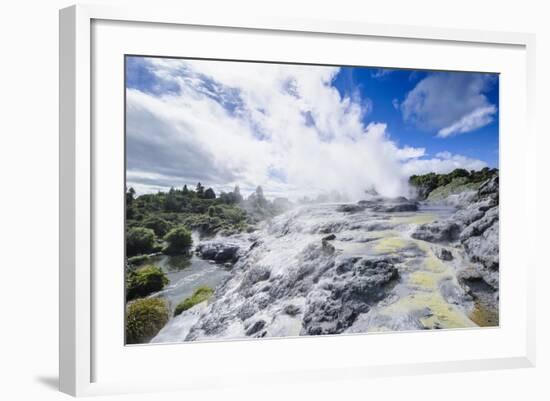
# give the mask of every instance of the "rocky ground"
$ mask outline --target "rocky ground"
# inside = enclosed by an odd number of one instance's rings
[[[496,175],[489,180],[483,183],[477,191],[473,191],[467,196],[463,196],[458,209],[453,215],[446,219],[419,226],[411,237],[430,242],[449,244],[464,252],[469,263],[465,264],[458,272],[458,278],[470,294],[476,299],[498,313],[499,267],[499,177]]]
[[[153,342],[171,342],[228,338],[312,335],[395,330],[436,329],[498,324],[498,175],[474,189],[434,205],[429,201],[418,202],[400,198],[391,199],[375,197],[352,204],[330,204],[302,206],[276,217],[260,226],[256,232],[236,237],[218,237],[200,243],[195,250],[197,256],[230,269],[231,274],[228,280],[217,288],[214,297],[207,303],[198,305],[172,319]]]
[[[471,262],[470,268],[462,274],[470,280],[478,278],[483,280],[494,289],[498,291],[499,277],[499,209],[498,174],[491,179],[481,185],[477,191],[473,192],[459,205],[459,209],[453,215],[446,219],[422,225],[411,236],[428,242],[453,244],[462,247]]]

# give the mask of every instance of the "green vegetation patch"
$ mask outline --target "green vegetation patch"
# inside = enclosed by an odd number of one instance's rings
[[[194,190],[185,186],[181,189],[172,188],[167,192],[161,192],[137,196],[133,189],[129,188],[126,194],[126,225],[128,230],[135,228],[145,228],[153,230],[157,238],[163,238],[171,230],[179,225],[183,225],[190,230],[196,230],[205,235],[213,235],[220,232],[227,234],[246,231],[251,218],[247,214],[246,207],[250,202],[244,200],[237,185],[232,192],[222,192],[217,196],[212,188],[206,188],[199,182]],[[142,246],[130,249],[129,256],[150,252],[150,242],[146,252]],[[271,208],[271,204],[265,204]]]
[[[182,189],[172,188],[167,192],[161,192],[137,196],[134,188],[129,188],[126,193],[126,226],[130,242],[127,246],[127,257],[153,252],[157,252],[160,245],[158,239],[164,238],[171,230],[180,225],[185,226],[188,230],[199,231],[201,235],[214,235],[218,233],[225,235],[250,231],[252,226],[262,220],[270,218],[284,211],[289,201],[282,198],[271,201],[266,199],[260,186],[244,200],[237,185],[232,192],[221,192],[217,195],[212,188],[206,188],[199,182],[194,190],[185,185]],[[151,232],[145,233],[142,229],[152,230],[155,237],[151,240]],[[140,231],[133,231],[139,227]]]
[[[167,245],[163,252],[167,254],[175,255],[178,254],[184,254],[188,253],[193,243],[191,231],[189,231],[184,225],[179,225],[171,230],[165,235],[164,240],[166,241]]]
[[[137,298],[144,297],[152,293],[162,290],[169,282],[169,280],[164,272],[157,266],[148,265],[128,272],[126,278],[126,296],[128,301]]]
[[[196,305],[209,299],[213,295],[214,291],[212,288],[205,286],[201,286],[195,290],[192,296],[185,299],[179,303],[176,307],[174,312],[174,316],[176,316]]]
[[[172,223],[157,215],[152,215],[148,217],[143,221],[143,226],[153,230],[156,236],[160,238],[164,237],[168,232],[169,230],[173,228],[173,223]]]
[[[477,190],[482,182],[470,182],[467,178],[463,177],[453,179],[449,184],[437,188],[430,192],[427,199],[430,200],[441,200],[447,198],[449,195],[456,194],[466,191],[473,190]]]
[[[134,227],[127,230],[126,241],[126,248],[127,256],[129,257],[141,254],[145,254],[150,253],[154,250],[156,237],[155,236],[155,232],[151,229],[143,227]]]
[[[128,304],[126,308],[126,343],[130,344],[147,343],[156,335],[169,320],[169,310],[167,302],[163,299],[157,298],[147,298],[136,300]]]
[[[433,192],[442,187],[447,187],[446,189],[442,189],[434,196],[441,197],[447,196],[452,193],[458,193],[462,190],[467,189],[473,189],[478,188],[473,184],[480,184],[498,174],[498,169],[486,167],[478,171],[469,171],[464,169],[458,168],[447,174],[442,174],[430,173],[422,175],[412,175],[409,179],[409,183],[418,189],[418,198],[425,199]]]

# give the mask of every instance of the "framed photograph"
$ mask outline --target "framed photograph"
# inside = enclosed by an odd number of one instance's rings
[[[207,388],[229,384],[243,386],[250,380],[266,384],[415,373],[534,366],[534,253],[524,232],[532,232],[536,214],[531,201],[534,193],[533,73],[533,35],[338,22],[267,19],[220,20],[174,11],[169,13],[148,9],[115,9],[102,6],[74,6],[60,11],[60,388],[73,395]]]

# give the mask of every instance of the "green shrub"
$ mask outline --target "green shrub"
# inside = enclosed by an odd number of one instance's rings
[[[157,292],[163,289],[165,285],[169,283],[169,280],[164,272],[158,267],[149,265],[137,269],[128,273],[126,281],[126,288],[127,300],[133,299],[146,296],[154,292]]]
[[[168,232],[164,238],[167,243],[167,246],[164,250],[165,253],[170,254],[183,254],[187,253],[192,245],[192,237],[191,233],[185,226],[179,225]]]
[[[164,247],[162,243],[158,242],[153,246],[152,251],[154,253],[159,253],[163,251],[164,249]]]
[[[143,221],[143,226],[147,228],[152,229],[157,236],[162,238],[172,228],[172,224],[160,217],[156,216],[151,216]]]
[[[222,209],[223,211],[223,216],[225,220],[233,224],[238,224],[245,221],[246,219],[246,213],[242,210],[238,208],[236,208],[226,207]]]
[[[147,298],[136,300],[128,304],[126,308],[126,343],[130,344],[147,343],[156,335],[169,320],[169,310],[167,302],[163,299],[157,298]]]
[[[457,168],[447,175],[452,179],[462,177],[466,177],[466,178],[470,176],[470,173],[466,170],[461,168]]]
[[[217,205],[212,205],[214,206],[210,206],[208,210],[208,215],[211,217],[223,215],[223,210],[221,206]]]
[[[212,288],[205,286],[201,286],[195,290],[192,296],[181,301],[176,307],[174,312],[174,316],[176,316],[196,305],[200,303],[209,299],[213,295],[214,291]]]
[[[129,229],[127,233],[126,240],[126,251],[128,257],[137,255],[142,254],[150,253],[153,249],[155,242],[155,235],[154,231],[148,228],[140,227],[135,227]]]

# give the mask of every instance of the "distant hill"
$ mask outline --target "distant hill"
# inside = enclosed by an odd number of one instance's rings
[[[418,199],[423,200],[429,197],[434,198],[438,198],[449,194],[458,192],[469,189],[474,190],[484,182],[498,174],[499,170],[495,168],[490,168],[486,167],[478,171],[469,171],[465,169],[456,169],[447,174],[442,174],[430,173],[422,175],[413,175],[409,178],[409,182],[417,191],[417,195]]]

